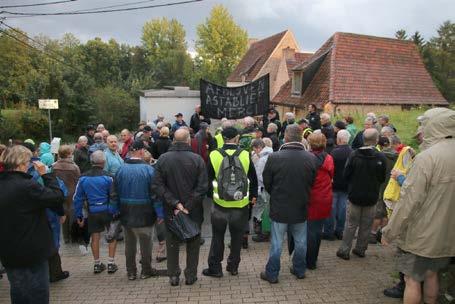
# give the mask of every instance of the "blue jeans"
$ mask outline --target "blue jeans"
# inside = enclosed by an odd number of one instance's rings
[[[26,268],[6,268],[8,279],[10,283],[10,288],[11,304],[49,304],[49,275],[48,260],[34,266]]]
[[[334,234],[339,235],[343,233],[345,225],[346,217],[346,208],[348,196],[347,192],[333,191],[333,199],[332,206],[331,217],[324,221],[324,236],[333,236]]]
[[[307,223],[289,224],[271,221],[271,242],[269,255],[269,259],[266,266],[266,271],[267,277],[274,280],[278,277],[280,269],[280,260],[284,238],[285,234],[289,231],[293,237],[295,246],[292,262],[294,271],[297,276],[303,276],[306,270],[306,261],[305,263],[307,247]]]

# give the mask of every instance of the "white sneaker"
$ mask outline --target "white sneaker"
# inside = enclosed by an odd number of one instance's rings
[[[88,251],[87,247],[83,245],[79,245],[79,249],[81,253],[82,256],[84,256],[88,254]]]

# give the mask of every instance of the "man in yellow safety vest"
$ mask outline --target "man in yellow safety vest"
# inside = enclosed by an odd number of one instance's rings
[[[255,204],[257,196],[257,178],[254,166],[247,151],[240,149],[238,145],[239,139],[239,131],[235,128],[230,126],[223,129],[222,134],[224,144],[222,148],[211,152],[208,164],[208,171],[209,189],[213,189],[213,199],[214,205],[211,212],[212,234],[212,241],[208,259],[208,268],[203,270],[203,275],[214,277],[222,277],[223,274],[221,262],[224,254],[224,237],[228,224],[231,237],[231,241],[230,254],[227,260],[227,265],[226,270],[233,275],[237,275],[240,261],[240,255],[242,239],[249,215],[249,203]]]

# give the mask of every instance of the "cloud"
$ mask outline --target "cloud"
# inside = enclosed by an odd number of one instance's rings
[[[21,28],[34,35],[41,33],[57,39],[67,32],[72,32],[83,41],[96,37],[105,39],[114,38],[122,43],[137,44],[141,43],[141,32],[143,24],[148,20],[161,17],[177,18],[185,26],[190,51],[194,51],[194,42],[196,38],[196,26],[205,21],[214,5],[223,4],[228,8],[237,23],[247,30],[250,37],[263,38],[290,28],[294,33],[302,49],[314,51],[335,32],[341,31],[380,36],[393,37],[396,30],[403,28],[410,33],[419,30],[426,39],[436,34],[436,29],[443,21],[452,19],[455,8],[455,0],[400,0],[290,0],[206,0],[201,2],[179,6],[130,12],[96,15],[45,17],[15,19],[7,20],[10,24]],[[74,10],[107,5],[105,0],[91,0],[89,5],[85,0],[57,6],[29,9],[20,11],[51,11]],[[152,3],[166,3],[174,0],[157,0]],[[6,0],[1,3],[13,3],[13,0]],[[127,0],[117,0],[117,3],[125,3]]]

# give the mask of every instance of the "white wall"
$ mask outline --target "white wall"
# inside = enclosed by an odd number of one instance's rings
[[[171,124],[174,123],[175,119],[174,115],[180,112],[184,115],[184,121],[189,125],[191,116],[194,112],[196,105],[200,104],[200,97],[186,97],[182,98],[176,97],[169,98],[165,97],[146,97],[140,96],[140,120],[143,120],[147,122],[155,120],[158,114],[164,115],[166,121],[170,122]]]

